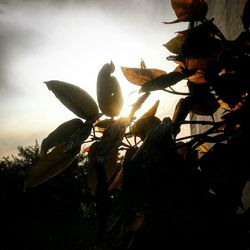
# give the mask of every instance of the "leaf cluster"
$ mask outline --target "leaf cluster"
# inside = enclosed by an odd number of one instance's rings
[[[142,246],[159,247],[163,245],[168,235],[169,246],[174,242],[177,250],[187,245],[195,249],[200,249],[199,242],[208,240],[208,235],[213,230],[212,235],[215,239],[201,249],[211,249],[214,242],[218,240],[218,249],[229,249],[235,243],[235,248],[240,237],[234,228],[241,218],[236,212],[239,207],[243,207],[241,199],[242,192],[250,176],[248,151],[250,138],[248,117],[250,111],[249,88],[247,70],[250,64],[249,49],[249,1],[246,3],[242,18],[244,29],[234,41],[228,40],[214,23],[214,19],[206,20],[207,2],[200,0],[172,0],[171,3],[177,17],[176,21],[164,23],[169,24],[184,21],[190,24],[187,30],[177,32],[177,36],[164,45],[172,54],[168,59],[178,64],[173,72],[147,67],[143,61],[139,68],[121,67],[122,71],[126,79],[139,87],[138,98],[127,117],[119,117],[123,104],[123,96],[118,80],[112,75],[116,70],[113,62],[103,65],[98,74],[96,87],[97,103],[87,92],[76,85],[56,80],[47,81],[46,85],[65,106],[79,117],[61,124],[43,140],[40,153],[40,160],[34,164],[24,183],[24,189],[35,187],[64,171],[72,162],[79,153],[83,153],[87,160],[88,185],[95,200],[99,229],[97,244],[105,249],[138,249]],[[183,96],[177,104],[172,118],[168,117],[161,119],[156,116],[159,100],[147,112],[138,119],[134,116],[153,91],[160,90]],[[182,124],[196,124],[211,126],[203,133],[178,139]],[[213,117],[219,108],[225,109],[219,121],[191,121],[186,119],[190,113]],[[174,90],[173,86],[183,80],[187,80],[188,93],[181,93]],[[118,155],[125,150],[124,159],[118,161]],[[230,234],[234,235],[231,240],[224,241]],[[214,147],[208,148],[205,143],[212,143]],[[212,228],[219,221],[220,228]],[[241,249],[247,249],[247,244],[243,245]],[[243,231],[248,230],[249,223]],[[116,210],[112,211],[115,203]],[[220,231],[224,231],[219,238]],[[183,240],[175,242],[179,238]]]

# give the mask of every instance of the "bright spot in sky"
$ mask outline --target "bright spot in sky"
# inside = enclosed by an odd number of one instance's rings
[[[151,4],[145,1],[144,8],[137,8],[120,9],[111,5],[105,9],[94,2],[86,1],[87,4],[69,4],[60,8],[47,3],[23,2],[14,1],[15,4],[8,3],[2,7],[3,11],[0,15],[0,25],[5,28],[1,31],[1,52],[4,46],[4,57],[0,71],[2,75],[0,90],[1,105],[0,110],[0,157],[16,153],[16,146],[34,145],[36,138],[39,142],[62,123],[76,117],[73,113],[63,106],[43,82],[50,80],[59,80],[75,84],[84,89],[96,100],[96,83],[97,75],[102,66],[112,60],[116,67],[114,75],[120,83],[125,101],[122,115],[127,115],[134,101],[140,96],[132,91],[139,91],[139,87],[128,82],[122,74],[120,67],[139,67],[141,58],[144,59],[148,68],[157,68],[170,72],[175,68],[175,64],[164,59],[170,54],[162,45],[175,36],[174,32],[186,28],[179,26],[165,26],[161,22],[167,20],[174,20],[174,16],[170,9],[170,5],[159,0]],[[158,98],[161,102],[157,113],[158,117],[172,116],[175,105],[180,97],[170,95],[162,91],[155,91],[150,96],[141,110],[137,115],[139,116],[154,104]],[[181,83],[177,88],[185,89]],[[138,1],[131,2],[138,5]],[[106,1],[112,3],[116,1]]]

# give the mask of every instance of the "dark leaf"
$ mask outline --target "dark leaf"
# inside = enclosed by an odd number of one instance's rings
[[[136,136],[140,137],[143,141],[144,140],[150,132],[150,131],[160,124],[161,120],[158,117],[154,116],[149,116],[147,117],[138,119],[135,123],[131,128],[131,133]]]
[[[107,228],[108,217],[110,208],[110,199],[106,177],[105,169],[103,163],[99,162],[95,162],[94,166],[96,171],[97,180],[97,184],[95,194],[97,213],[99,224],[98,241],[102,241],[106,234]]]
[[[215,38],[216,31],[214,25],[210,22],[206,22],[208,23],[201,24],[191,29],[190,29],[184,42],[182,46],[182,54],[187,57],[204,57],[209,55],[213,52],[220,49],[221,47],[221,43],[219,39]]]
[[[190,110],[191,104],[190,97],[185,97],[187,98],[181,98],[178,102],[175,108],[172,120],[173,124],[173,134],[175,138],[180,131],[180,129],[181,125],[180,122],[183,122],[186,118]]]
[[[90,147],[88,155],[88,185],[92,193],[95,194],[97,183],[97,175],[95,167],[95,165],[98,160],[98,143],[100,142],[94,142]],[[115,171],[117,165],[118,151],[118,147],[116,150],[115,149],[111,155],[110,153],[110,156],[104,160],[103,165],[105,171],[106,181],[107,181],[111,178]]]
[[[123,168],[121,168],[110,185],[109,188],[109,192],[112,192],[117,189],[121,189],[122,185],[122,182],[124,173]]]
[[[91,132],[92,127],[92,123],[85,122],[82,127],[77,130],[69,139],[66,143],[65,148],[65,153],[69,155],[73,155],[73,156],[79,153],[82,145],[84,142],[89,136]]]
[[[40,153],[41,157],[44,157],[47,153],[48,150],[56,146],[57,145],[62,143],[66,141],[79,129],[83,127],[83,123],[81,119],[75,118],[64,123],[59,126],[44,139],[43,140],[41,146],[41,151]]]
[[[166,149],[172,145],[173,147],[174,142],[172,134],[172,122],[170,118],[164,118],[162,122],[157,126],[153,129],[151,131],[144,141],[143,143],[133,156],[131,160],[130,161],[135,165],[139,164],[140,165],[146,164],[146,165],[151,163],[149,162],[156,160],[156,158],[160,155],[164,156],[164,153],[163,153]]]
[[[96,123],[95,124],[96,127],[100,128],[105,130],[106,129],[112,124],[115,122],[113,119],[105,119],[100,121],[99,121]]]
[[[162,90],[175,84],[184,79],[185,79],[185,75],[183,73],[179,72],[170,72],[170,73],[160,76],[152,80],[147,82],[141,87],[140,92],[145,92],[158,90]]]
[[[79,87],[75,85],[68,83],[60,81],[54,80],[49,81],[45,82],[49,90],[51,90],[60,101],[70,110],[75,114],[80,117],[84,119],[91,119],[96,116],[97,116],[99,112],[98,107],[96,103],[92,97],[85,91]]]
[[[173,21],[168,21],[162,22],[165,24],[171,24],[180,23],[182,21],[178,19],[177,19]]]
[[[65,148],[65,144],[64,143],[57,146],[43,158],[40,159],[32,168],[30,172],[26,178],[24,184],[24,190],[30,187],[34,187],[61,173],[64,170],[71,164],[74,159],[74,157],[72,157],[64,153]]]
[[[99,72],[97,80],[97,97],[99,106],[101,110],[106,116],[113,117],[119,115],[123,105],[123,98],[120,86],[118,81],[115,76],[111,76],[115,69],[115,65],[111,62],[104,65]]]
[[[220,105],[216,99],[213,94],[209,93],[203,99],[199,98],[200,99],[191,98],[191,106],[190,111],[198,115],[203,115],[207,116],[208,115],[212,115],[217,111],[220,106]]]
[[[245,4],[243,12],[242,19],[243,26],[245,30],[249,30],[250,26],[250,1],[248,0]]]
[[[241,99],[242,94],[245,92],[245,80],[238,74],[226,73],[219,76],[212,82],[212,86],[216,93],[217,94],[218,94],[220,99],[221,99],[230,106],[230,108],[234,107]]]

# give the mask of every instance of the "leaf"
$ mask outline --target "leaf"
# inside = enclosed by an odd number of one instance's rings
[[[95,194],[97,183],[97,175],[95,167],[94,167],[96,162],[98,162],[98,143],[100,142],[94,142],[90,147],[88,157],[89,161],[88,168],[88,185],[93,195],[94,194]],[[111,153],[108,158],[106,158],[103,162],[103,166],[105,171],[106,181],[108,181],[111,177],[113,174],[116,168],[117,164],[118,152],[118,148]]]
[[[191,57],[187,57],[186,60],[186,66],[187,70],[197,70],[206,71],[210,71],[210,70],[215,68],[217,61],[218,51],[214,51],[214,52],[210,54],[207,56],[197,58]]]
[[[106,129],[112,124],[114,123],[114,120],[112,119],[106,119],[98,121],[95,125],[97,127],[105,130]]]
[[[250,26],[250,1],[248,0],[245,4],[243,12],[242,19],[243,26],[245,30],[249,30]]]
[[[199,85],[202,84],[207,84],[208,82],[208,81],[205,77],[205,71],[199,70],[198,70],[194,73],[196,74],[194,74],[189,77],[188,76],[188,80],[194,83]]]
[[[123,105],[123,98],[120,86],[118,81],[115,76],[111,76],[115,69],[115,65],[111,62],[104,65],[103,66],[99,72],[97,79],[97,97],[99,106],[101,110],[106,116],[113,117],[119,115]]]
[[[183,44],[182,45],[182,54],[187,57],[199,58],[200,57],[205,57],[209,56],[213,52],[221,49],[221,40],[215,38],[215,34],[219,33],[218,32],[216,28],[212,22],[211,21],[199,25],[191,29],[190,28],[188,32],[186,32],[186,38]]]
[[[207,3],[203,0],[171,0],[172,8],[173,8],[178,19],[178,20],[183,21],[198,21],[203,20],[206,16],[206,12],[207,14],[208,7]]]
[[[183,158],[184,159],[186,159],[187,155],[188,157],[188,152],[190,147],[189,144],[182,141],[180,141],[176,143],[176,148],[177,154]]]
[[[140,92],[145,92],[158,90],[162,90],[175,84],[184,79],[185,79],[185,75],[181,72],[170,72],[170,73],[163,75],[160,76],[154,79],[147,82],[141,87]]]
[[[202,98],[198,99],[192,98],[191,102],[191,106],[190,111],[198,115],[212,115],[217,111],[220,106],[213,94],[210,93],[203,97],[205,98],[203,100]]]
[[[81,119],[75,118],[64,123],[59,126],[52,132],[42,141],[40,153],[41,157],[44,157],[47,153],[48,150],[56,146],[57,145],[62,143],[68,140],[77,130],[83,126],[83,123]]]
[[[186,37],[184,34],[180,33],[178,33],[176,37],[173,38],[165,44],[163,46],[167,48],[171,53],[181,55],[182,53],[182,46],[185,41]]]
[[[201,153],[207,153],[209,150],[208,146],[204,144],[201,144],[201,146],[200,144],[198,148]]]
[[[217,76],[217,77],[212,83],[213,90],[215,90],[216,94],[219,95],[219,99],[228,104],[230,108],[233,108],[241,99],[242,94],[245,92],[243,87],[244,85],[244,78],[242,78],[240,74],[229,73],[225,73],[220,76]]]
[[[119,189],[122,187],[122,182],[124,174],[123,168],[121,168],[110,185],[109,188],[109,192],[113,192],[114,190]]]
[[[24,182],[24,191],[28,188],[38,186],[38,185],[59,174],[64,170],[73,162],[74,158],[64,153],[65,148],[65,144],[64,143],[57,146],[43,158],[40,159],[32,168],[30,172],[27,176]]]
[[[85,122],[82,127],[77,130],[69,139],[66,143],[65,148],[65,152],[66,154],[74,156],[80,152],[81,148],[81,147],[84,142],[89,136],[91,132],[92,128],[92,123]]]
[[[145,93],[137,99],[137,100],[132,106],[132,108],[129,114],[128,119],[130,121],[132,120],[136,111],[140,109],[142,105],[148,97],[150,94],[150,92],[147,92]]]
[[[127,119],[125,118],[121,118],[117,120],[106,129],[98,144],[97,149],[97,157],[98,161],[102,162],[106,159],[120,146],[123,139],[125,135],[126,130],[129,124]]]
[[[172,21],[168,21],[162,22],[165,24],[172,24],[179,23],[182,21],[178,19]]]
[[[136,213],[133,217],[131,222],[128,228],[129,230],[134,232],[138,231],[141,227],[144,221],[144,215],[140,213]]]
[[[219,103],[221,108],[225,110],[230,111],[232,110],[227,103],[223,102],[220,98],[218,101],[218,103]]]
[[[151,131],[153,129],[158,126],[161,122],[161,121],[158,117],[154,116],[146,116],[148,117],[138,119],[135,123],[131,128],[131,133],[139,137],[143,140],[144,140]]]
[[[172,123],[171,119],[168,117],[163,119],[161,123],[153,129],[151,131],[144,141],[140,147],[134,154],[130,161],[131,162],[135,165],[140,164],[138,165],[149,164],[149,161],[154,161],[155,157],[159,157],[159,155],[162,155],[164,151],[168,147],[170,147],[174,145],[174,141],[172,135]]]
[[[146,112],[143,114],[141,118],[145,118],[153,116],[155,116],[156,113],[160,102],[158,99],[153,106]]]
[[[180,128],[181,126],[180,122],[183,122],[186,118],[190,110],[190,104],[191,106],[190,97],[185,97],[187,98],[181,98],[178,102],[175,108],[172,120],[173,124],[172,126],[173,132],[174,137],[176,137],[179,132],[180,132]]]
[[[152,80],[162,75],[166,74],[166,72],[162,70],[157,69],[135,68],[121,67],[123,73],[127,80],[132,83],[136,85],[141,86],[145,83],[150,80]]]
[[[81,118],[89,120],[98,115],[99,112],[98,107],[96,103],[92,97],[85,91],[79,87],[75,85],[68,83],[60,81],[54,80],[49,81],[45,82],[49,90],[51,90],[60,101],[70,110],[75,114]]]
[[[141,61],[140,65],[141,69],[146,69],[147,68],[144,60],[142,58]]]

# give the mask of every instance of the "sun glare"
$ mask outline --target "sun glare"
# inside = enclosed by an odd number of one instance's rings
[[[15,100],[23,100],[17,105],[7,100],[9,109],[17,113],[10,119],[7,111],[3,112],[2,119],[13,121],[6,126],[5,134],[14,134],[10,131],[26,131],[27,118],[29,120],[30,132],[39,141],[63,122],[76,117],[73,113],[63,106],[43,82],[51,80],[59,80],[74,84],[85,90],[97,101],[96,90],[96,84],[98,72],[105,63],[113,62],[116,68],[113,74],[119,81],[125,102],[120,116],[127,116],[133,104],[139,97],[139,87],[128,82],[122,72],[120,67],[140,67],[141,57],[145,60],[147,66],[160,69],[168,72],[175,66],[165,60],[166,50],[162,45],[167,39],[165,35],[148,35],[149,27],[144,25],[136,26],[132,22],[121,17],[110,16],[100,10],[84,8],[73,8],[59,10],[38,8],[34,12],[31,8],[27,10],[20,5],[20,9],[17,9],[5,17],[5,23],[13,25],[12,20],[15,20],[17,28],[25,31],[30,35],[29,46],[11,47],[8,65],[8,74],[12,84],[14,79],[16,93],[22,94]],[[159,99],[161,100],[157,113],[161,119],[164,116],[171,116],[177,99],[157,91],[152,93],[143,106],[135,115],[139,117]],[[24,139],[16,144],[22,144]],[[30,23],[32,19],[36,21]],[[171,33],[166,36],[171,37]]]

